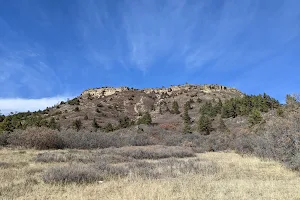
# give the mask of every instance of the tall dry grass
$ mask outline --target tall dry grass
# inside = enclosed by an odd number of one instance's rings
[[[172,158],[175,163],[188,162],[192,160],[202,166],[206,164],[211,168],[215,167],[215,170],[204,169],[206,167],[199,168],[194,171],[185,171],[174,176],[167,176],[160,178],[148,178],[142,177],[137,174],[98,182],[78,184],[73,183],[65,184],[58,183],[50,184],[44,182],[42,178],[46,171],[54,167],[71,166],[79,164],[84,164],[78,160],[74,160],[62,162],[39,162],[34,159],[39,154],[46,153],[47,151],[8,149],[5,148],[0,151],[0,158],[1,162],[6,163],[3,168],[0,168],[0,199],[66,199],[70,200],[83,199],[114,199],[119,200],[146,199],[212,199],[219,200],[228,199],[233,200],[238,199],[279,200],[284,199],[295,200],[300,198],[300,175],[286,168],[281,164],[276,162],[248,156],[241,156],[232,152],[223,153],[225,152],[197,154],[197,158]],[[58,150],[51,153],[68,154],[91,154],[97,151],[82,151]],[[159,160],[130,161],[129,163],[138,163],[142,162],[142,167],[147,161],[156,167],[155,163],[166,163],[170,158]],[[124,162],[121,160],[111,165],[126,164],[126,159]],[[161,170],[166,169],[168,165],[159,165],[157,169],[162,166]]]

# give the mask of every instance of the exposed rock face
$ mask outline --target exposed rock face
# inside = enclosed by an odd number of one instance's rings
[[[98,88],[85,90],[81,95],[89,95],[95,97],[100,97],[98,98],[102,97],[109,96],[119,92],[129,91],[130,90],[134,90],[127,87],[120,87],[116,88],[110,87],[106,87],[102,88]]]
[[[187,85],[172,86],[168,88],[150,88],[142,89],[141,91],[145,92],[147,94],[153,93],[157,95],[157,97],[159,97],[163,94],[171,95],[175,92],[182,91],[189,91],[196,90],[201,91],[205,93],[209,93],[215,91],[226,91],[230,92],[241,93],[240,91],[234,88],[230,88],[225,86],[219,85],[213,84],[215,85],[193,85],[185,84]],[[106,87],[102,88],[90,89],[83,92],[82,95],[88,95],[99,98],[109,96],[119,92],[129,91],[132,90],[137,90],[132,88],[126,87],[120,87],[116,88],[110,87]]]
[[[186,84],[188,85],[172,86],[169,88],[154,88],[144,89],[144,92],[148,94],[148,93],[152,93],[161,94],[165,93],[169,95],[170,95],[175,92],[180,91],[187,91],[196,90],[208,93],[214,91],[225,91],[232,92],[241,93],[240,91],[234,88],[230,88],[225,86],[219,85],[213,84],[215,85],[190,85]]]

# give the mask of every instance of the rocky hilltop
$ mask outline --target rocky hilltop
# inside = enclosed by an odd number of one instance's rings
[[[182,91],[186,92],[197,91],[206,93],[219,92],[224,91],[232,93],[242,94],[238,89],[232,88],[220,85],[214,84],[210,85],[204,84],[206,85],[193,85],[188,84],[184,85],[172,86],[168,88],[148,88],[140,90],[138,91],[144,92],[148,94],[152,93],[161,95],[162,94],[166,94],[171,95],[177,92]],[[81,95],[84,96],[88,95],[94,97],[99,97],[101,98],[112,95],[116,93],[131,91],[137,91],[138,89],[131,88],[127,87],[104,87],[100,88],[97,88],[85,90]]]
[[[249,96],[234,88],[214,84],[212,85],[196,85],[187,84],[169,87],[137,89],[126,87],[106,87],[90,89],[86,90],[79,96],[66,102],[62,102],[50,108],[46,108],[44,111],[20,113],[2,118],[2,123],[0,120],[0,130],[10,132],[16,129],[25,129],[32,126],[45,127],[62,131],[68,130],[73,131],[84,131],[91,132],[95,131],[104,132],[139,133],[141,124],[146,127],[141,128],[145,131],[148,127],[148,133],[154,137],[157,133],[161,133],[167,130],[170,134],[195,133],[208,134],[213,131],[216,132],[239,132],[247,131],[250,125],[262,123],[266,119],[274,115],[274,109],[279,108],[279,102],[266,94]],[[263,112],[265,116],[261,116]]]
[[[59,124],[61,129],[73,129],[75,120],[80,120],[82,124],[82,128],[89,130],[93,130],[92,124],[95,122],[101,127],[107,126],[107,124],[112,124],[115,128],[120,122],[125,116],[132,121],[137,121],[144,113],[149,112],[153,120],[154,124],[176,124],[175,129],[182,130],[182,114],[172,115],[172,108],[174,101],[178,104],[180,113],[183,113],[186,102],[191,102],[191,108],[196,108],[190,110],[189,114],[194,122],[199,116],[199,108],[207,102],[216,102],[220,100],[224,102],[227,98],[228,99],[245,95],[237,89],[220,85],[196,85],[186,84],[176,86],[157,88],[152,88],[138,89],[126,87],[109,87],[95,88],[86,90],[79,96],[66,102],[61,102],[60,104],[42,111],[43,116],[42,118],[48,121],[53,118]]]

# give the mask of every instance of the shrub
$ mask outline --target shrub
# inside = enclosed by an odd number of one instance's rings
[[[80,110],[78,106],[74,108],[75,113],[76,112],[79,112]]]
[[[110,123],[108,123],[104,128],[105,133],[106,132],[109,132],[114,131],[113,125]]]
[[[80,105],[80,102],[78,98],[74,98],[74,99],[68,101],[67,103],[70,105]]]
[[[26,162],[13,163],[1,162],[0,160],[0,170],[2,167],[2,169],[17,168],[21,168],[29,164]]]
[[[52,117],[50,120],[49,124],[48,122],[48,127],[51,129],[55,130],[55,129],[59,130],[60,129],[60,125],[56,122],[54,118]]]
[[[184,134],[192,133],[191,127],[189,123],[184,122],[184,126],[183,131]]]
[[[97,129],[101,128],[100,127],[95,118],[94,117],[92,124],[93,128],[97,131]]]
[[[103,104],[99,103],[98,102],[97,107],[101,108],[99,107],[103,107]]]
[[[150,113],[148,112],[146,112],[142,117],[138,119],[137,123],[138,125],[141,124],[146,124],[150,125],[152,123],[152,119]]]
[[[218,124],[218,129],[223,132],[229,132],[229,130],[224,121],[222,118],[220,118],[219,125]]]
[[[131,157],[135,159],[159,159],[173,157],[182,158],[187,157],[191,157],[195,156],[194,152],[190,149],[182,147],[178,147],[158,146],[150,146],[148,147],[133,147],[135,148],[125,147],[117,149],[102,150],[105,151],[112,151],[109,153],[117,154],[121,155],[125,157]]]
[[[175,114],[180,114],[178,102],[177,104],[177,101],[173,101],[172,108],[172,112]]]
[[[80,119],[75,119],[77,120],[73,121],[72,126],[73,124],[74,129],[78,131],[82,128],[82,123]]]
[[[259,110],[255,109],[254,109],[249,116],[249,122],[251,126],[255,125],[261,122],[263,118]]]
[[[125,116],[125,117],[119,119],[119,127],[122,128],[126,128],[130,126],[131,124],[131,119],[130,121],[129,117]]]
[[[45,183],[61,183],[65,184],[70,183],[78,183],[80,184],[85,183],[89,183],[98,181],[103,180],[103,179],[97,170],[89,166],[81,165],[71,165],[69,166],[60,166],[51,168],[44,173],[42,178]]]
[[[46,152],[44,153],[40,153],[33,159],[37,162],[42,162],[46,163],[53,162],[65,162],[73,160],[71,159],[71,155],[69,153],[68,155],[66,154],[57,153],[53,152]]]
[[[282,108],[283,107],[278,107],[280,108],[277,108],[276,112],[279,117],[284,117],[284,112]]]
[[[8,132],[2,132],[4,133],[0,133],[0,146],[5,146],[9,144],[8,142],[9,134]]]
[[[286,104],[289,105],[293,105],[297,103],[297,98],[293,95],[288,95],[290,94],[286,95]]]
[[[59,136],[57,131],[49,129],[42,127],[30,127],[23,131],[19,130],[14,132],[15,133],[11,133],[8,139],[9,144],[11,144],[15,146],[21,146],[29,148],[44,149],[59,149],[64,148],[63,142]]]

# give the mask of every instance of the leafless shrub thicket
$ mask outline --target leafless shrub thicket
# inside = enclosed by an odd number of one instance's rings
[[[242,133],[237,132],[225,133],[215,132],[206,136],[195,133],[191,134],[180,134],[162,130],[155,126],[150,126],[143,128],[144,132],[127,131],[127,132],[118,131],[109,133],[96,132],[56,131],[43,128],[30,128],[24,131],[18,131],[8,134],[1,134],[0,141],[0,145],[20,146],[39,149],[56,149],[60,148],[79,149],[101,149],[113,147],[138,146],[160,145],[169,146],[181,146],[190,147],[195,152],[234,150],[241,153],[253,154],[262,157],[274,159],[283,162],[292,169],[300,170],[300,114],[296,109],[286,113],[284,118],[275,116],[270,118],[258,129],[254,132],[246,131]],[[79,161],[85,163],[100,160],[111,162],[115,160],[116,163],[132,159],[152,159],[172,157],[182,157],[193,156],[192,150],[173,149],[164,147],[161,149],[139,148],[132,150],[129,148],[125,148],[121,151],[112,148],[108,151],[115,151],[113,155],[105,153],[101,156],[101,154],[90,157],[79,155],[52,155],[51,153],[40,155],[35,159],[40,162],[60,162]]]
[[[92,182],[112,179],[118,177],[138,178],[137,177],[149,179],[155,179],[169,177],[175,177],[179,176],[183,174],[201,174],[206,175],[218,173],[221,168],[215,163],[211,162],[204,161],[197,159],[192,159],[187,161],[171,158],[169,159],[161,160],[156,162],[138,161],[116,165],[109,164],[105,163],[98,163],[86,165],[80,164],[75,164],[63,166],[58,166],[48,169],[43,175],[43,179],[45,183],[88,183]]]
[[[259,133],[253,134],[242,135],[236,139],[233,143],[233,148],[239,152],[244,153],[250,153],[262,157],[274,159],[285,163],[289,167],[296,170],[300,170],[300,114],[292,114],[288,119],[278,118],[269,121],[265,126]]]
[[[113,163],[130,162],[134,160],[134,159],[128,157],[124,157],[120,155],[110,154],[103,154],[96,152],[88,152],[82,151],[80,152],[49,152],[39,153],[34,159],[34,161],[39,162],[49,163],[54,162],[71,162],[92,163],[101,162],[106,163]]]
[[[0,169],[4,169],[17,168],[21,168],[29,164],[25,162],[14,163],[0,162]]]
[[[91,149],[115,147],[134,146],[164,145],[169,146],[186,146],[186,144],[197,149],[197,152],[214,151],[224,150],[228,148],[230,139],[228,134],[218,133],[214,133],[208,136],[204,136],[196,133],[190,134],[180,134],[162,130],[155,127],[150,127],[149,130],[142,133],[138,133],[133,131],[124,133],[120,132],[102,133],[104,132],[88,132],[82,131],[78,132],[70,130],[61,132],[44,128],[29,128],[26,130],[21,131],[19,130],[9,134],[1,134],[2,140],[0,137],[0,145],[20,146],[29,148],[44,149],[61,149],[65,148],[74,149]]]
[[[89,183],[97,181],[103,180],[100,173],[93,168],[89,166],[83,165],[67,165],[69,166],[64,166],[54,167],[47,170],[43,175],[43,179],[45,183],[64,183],[62,184],[71,183]]]
[[[16,146],[21,146],[29,148],[44,149],[59,149],[64,147],[63,141],[62,140],[57,131],[42,127],[33,127],[25,130],[18,130],[10,134],[8,134],[7,140],[6,142],[11,145]]]
[[[101,154],[109,154],[120,155],[124,157],[128,157],[136,159],[159,159],[173,157],[180,158],[187,157],[191,157],[195,156],[195,153],[191,150],[193,149],[183,147],[175,146],[167,146],[155,145],[157,146],[137,147],[132,147],[114,148],[110,148],[97,151]]]

